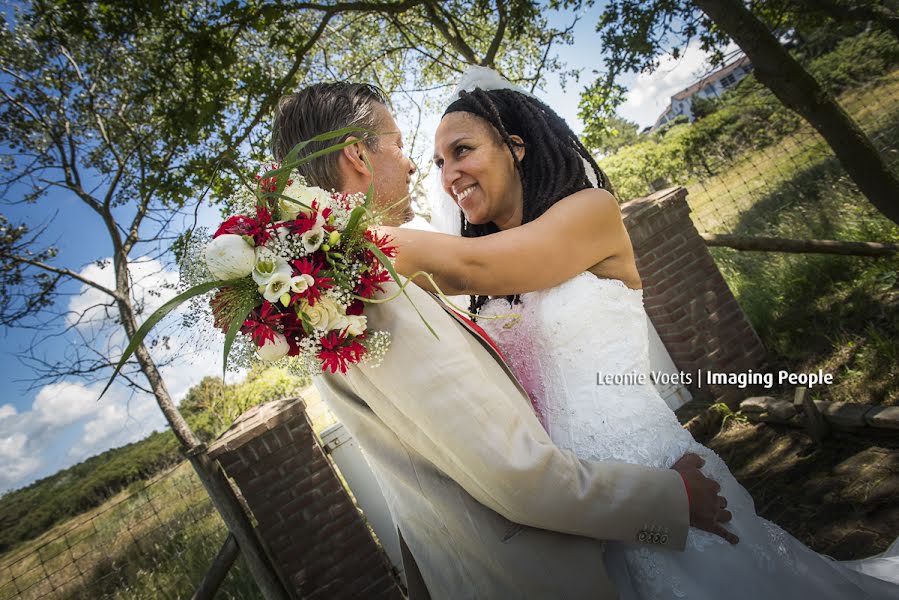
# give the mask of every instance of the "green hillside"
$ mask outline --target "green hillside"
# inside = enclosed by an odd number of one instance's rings
[[[23,542],[33,539],[63,520],[98,506],[133,483],[144,480],[182,460],[179,445],[171,431],[153,432],[145,439],[110,450],[0,497],[0,554],[5,553]],[[180,405],[180,410],[196,433],[205,441],[210,441],[229,426],[237,416],[253,405],[296,393],[309,383],[278,369],[269,369],[250,373],[246,380],[238,384],[224,385],[220,378],[207,377],[190,391]]]

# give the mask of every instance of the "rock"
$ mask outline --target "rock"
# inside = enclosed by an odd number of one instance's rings
[[[777,422],[786,423],[790,421],[797,413],[796,409],[791,402],[785,401],[774,401],[769,407],[768,412],[771,418]]]
[[[822,415],[828,422],[839,427],[854,428],[864,427],[866,425],[865,416],[873,407],[869,405],[840,402],[835,402],[815,401],[815,404]]]
[[[778,402],[775,398],[767,396],[762,396],[760,397],[751,397],[742,401],[739,410],[745,413],[760,413],[769,412],[771,404]]]
[[[865,415],[865,422],[873,427],[891,429],[899,429],[899,406],[891,406],[889,407],[879,406],[871,408]]]
[[[750,420],[780,423],[786,423],[796,414],[796,410],[790,402],[780,400],[767,396],[760,397],[751,397],[744,400],[740,405],[740,411],[746,415]]]

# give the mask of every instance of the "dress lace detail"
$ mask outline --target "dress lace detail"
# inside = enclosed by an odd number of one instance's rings
[[[685,452],[695,452],[706,460],[703,472],[720,483],[734,518],[729,526],[742,540],[734,547],[715,535],[691,527],[684,552],[630,543],[607,542],[607,552],[623,552],[631,576],[619,574],[618,588],[631,587],[641,599],[688,598],[695,599],[740,598],[899,598],[899,557],[876,574],[893,583],[865,575],[808,549],[779,527],[757,516],[751,496],[732,476],[724,462],[714,452],[694,441],[655,389],[649,377],[648,329],[641,290],[629,289],[622,281],[598,278],[587,271],[554,288],[523,294],[520,303],[511,307],[505,299],[492,299],[481,308],[481,316],[519,314],[519,319],[479,319],[479,323],[501,348],[511,368],[542,413],[545,427],[556,444],[588,459],[613,460],[667,469]]]

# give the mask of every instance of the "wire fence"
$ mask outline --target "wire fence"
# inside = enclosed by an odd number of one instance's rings
[[[147,482],[141,482],[102,506],[58,526],[0,557],[0,600],[34,600],[42,598],[101,599],[190,598],[226,538],[227,530],[200,482],[188,463],[181,464]],[[258,590],[242,560],[238,559],[219,590],[217,597],[232,599],[260,598]]]
[[[870,215],[876,212],[841,166],[828,144],[807,122],[797,119],[795,127],[769,144],[748,144],[728,157],[706,166],[701,174],[695,173],[686,183],[695,224],[701,232],[812,238],[831,233],[833,221],[843,218],[847,203]],[[859,124],[888,163],[899,171],[899,69],[873,81],[851,88],[838,96],[839,103]],[[867,231],[845,231],[850,234],[866,235]],[[747,104],[745,110],[758,108]]]

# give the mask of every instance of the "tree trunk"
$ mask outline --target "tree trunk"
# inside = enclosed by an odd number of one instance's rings
[[[781,102],[804,118],[824,137],[847,172],[870,202],[884,215],[895,223],[899,223],[899,178],[894,174],[861,128],[798,62],[787,51],[761,21],[750,12],[741,0],[695,0],[695,4],[732,38],[752,61],[757,79],[771,90]]]
[[[265,550],[258,538],[252,525],[217,463],[210,460],[206,453],[206,448],[196,436],[175,405],[171,397],[155,362],[143,343],[135,349],[135,356],[152,390],[156,400],[199,478],[230,532],[235,538],[255,581],[266,600],[288,600],[289,595],[272,566]],[[116,290],[119,295],[116,301],[121,322],[129,339],[133,337],[139,327],[131,303],[130,285],[127,258],[117,237],[113,235]]]

